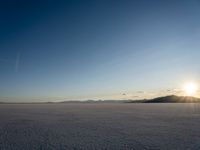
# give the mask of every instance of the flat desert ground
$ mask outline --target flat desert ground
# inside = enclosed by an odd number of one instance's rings
[[[95,104],[82,103],[78,104],[0,104],[0,150],[200,150],[200,104]]]

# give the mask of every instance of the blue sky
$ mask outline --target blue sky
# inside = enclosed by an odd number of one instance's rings
[[[1,2],[0,7],[0,18],[1,18],[0,31],[0,101],[45,101],[83,99],[133,99],[153,97],[176,93],[183,83],[191,80],[198,83],[200,68],[199,64],[200,62],[200,2],[196,0],[185,1],[183,0],[159,0],[150,1],[146,0],[96,1],[58,1],[49,0],[35,1],[11,0],[8,2]]]

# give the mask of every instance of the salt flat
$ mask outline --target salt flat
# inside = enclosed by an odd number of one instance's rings
[[[90,104],[84,103],[86,104],[0,104],[0,149],[3,150],[78,150],[126,150],[174,150],[172,149],[181,150],[200,150],[200,104]]]

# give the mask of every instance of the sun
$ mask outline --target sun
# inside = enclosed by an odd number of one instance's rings
[[[184,92],[186,96],[195,96],[197,94],[198,88],[197,84],[192,82],[188,83],[186,83],[183,88]]]

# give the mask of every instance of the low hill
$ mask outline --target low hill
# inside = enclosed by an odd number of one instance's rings
[[[169,95],[171,96],[160,97],[149,100],[146,100],[142,102],[144,103],[200,103],[200,98],[193,97],[189,96],[181,96]]]

